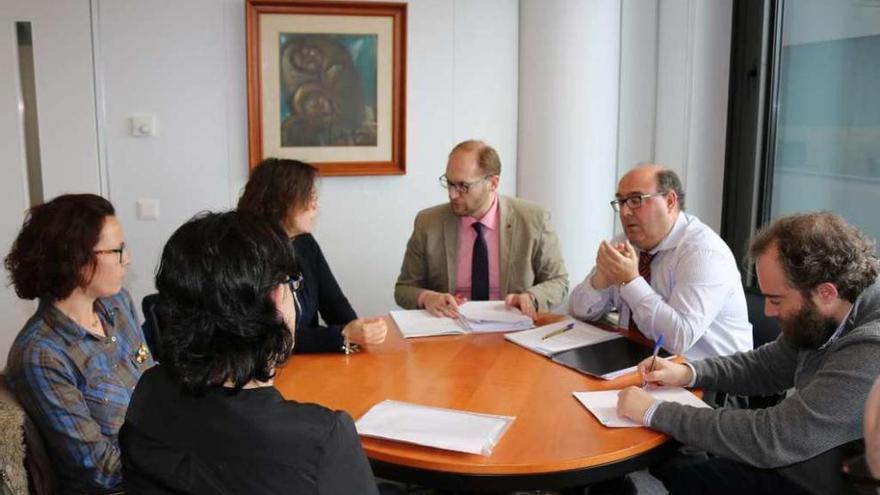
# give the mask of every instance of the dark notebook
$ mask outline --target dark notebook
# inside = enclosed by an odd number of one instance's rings
[[[585,374],[600,377],[606,374],[634,366],[644,359],[652,355],[653,349],[624,338],[619,338],[583,347],[572,349],[552,356],[552,360],[563,365]],[[669,353],[662,349],[658,352],[660,357],[670,357]]]

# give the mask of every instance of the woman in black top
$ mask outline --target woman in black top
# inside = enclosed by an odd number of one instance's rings
[[[377,495],[377,489],[350,415],[319,406],[285,400],[272,385],[276,365],[287,358],[293,346],[296,313],[289,275],[296,270],[293,253],[283,230],[265,218],[232,212],[199,216],[178,229],[165,246],[155,280],[159,295],[165,354],[161,363],[144,373],[134,391],[120,435],[125,492],[131,494],[366,494]]]
[[[318,202],[316,183],[316,170],[307,164],[294,160],[269,158],[260,163],[253,171],[238,204],[238,210],[266,216],[281,225],[291,240],[296,254],[296,262],[301,271],[302,279],[297,295],[299,315],[297,324],[295,352],[338,352],[342,350],[345,338],[360,345],[382,343],[387,331],[384,318],[359,319],[338,284],[317,242],[311,234],[313,220],[317,212]],[[319,316],[325,322],[326,326],[320,325]]]

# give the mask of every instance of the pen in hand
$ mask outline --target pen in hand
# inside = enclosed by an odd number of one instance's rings
[[[560,329],[552,331],[545,335],[541,339],[542,341],[556,336],[566,332],[574,328],[574,324],[569,324],[564,327]]]
[[[642,380],[641,388],[645,388],[648,383],[646,377],[647,374],[653,372],[655,367],[657,357],[665,336],[661,335],[656,341],[653,350],[651,364],[649,371],[645,375]]]

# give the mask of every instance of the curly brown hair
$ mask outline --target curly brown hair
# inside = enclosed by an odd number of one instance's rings
[[[97,259],[93,250],[99,239],[106,218],[115,214],[112,204],[104,198],[93,194],[70,194],[59,196],[48,202],[34,206],[29,211],[21,229],[4,261],[17,295],[24,299],[47,299],[53,301],[66,299],[77,287],[85,287],[90,281],[89,277],[93,275]]]
[[[749,255],[752,260],[768,251],[772,245],[778,248],[780,263],[791,285],[806,295],[818,285],[827,282],[834,284],[842,298],[853,303],[861,292],[874,282],[878,273],[878,261],[873,240],[838,216],[829,212],[813,212],[788,215],[778,219],[760,230],[750,242]]]
[[[267,158],[261,162],[255,167],[247,184],[238,202],[237,210],[258,215],[266,216],[282,225],[292,206],[295,209],[306,209],[312,198],[318,171],[313,167],[301,161],[287,159]]]

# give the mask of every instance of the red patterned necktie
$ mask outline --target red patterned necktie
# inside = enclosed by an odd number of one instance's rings
[[[638,268],[639,274],[649,285],[651,281],[651,263],[657,253],[651,254],[646,251],[642,251],[639,255],[639,263]],[[638,331],[638,327],[635,322],[631,308],[630,307],[629,330],[633,330]]]

